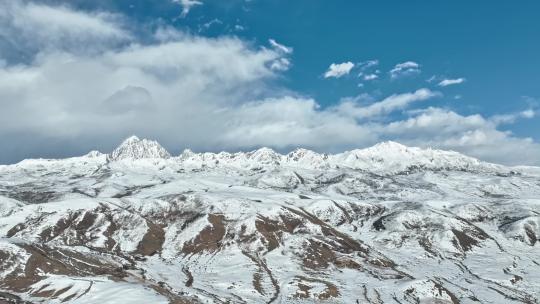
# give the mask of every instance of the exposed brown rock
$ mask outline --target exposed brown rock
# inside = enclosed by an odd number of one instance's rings
[[[268,251],[271,251],[279,246],[281,241],[282,233],[280,225],[278,221],[272,220],[263,216],[259,215],[255,223],[256,228],[263,236],[267,243],[267,247]]]
[[[148,230],[139,243],[137,249],[137,253],[141,254],[145,256],[150,256],[156,254],[162,250],[162,246],[165,240],[165,232],[162,227],[146,219],[146,223],[148,227]]]
[[[182,252],[185,254],[195,254],[200,253],[204,251],[213,252],[218,251],[222,245],[221,243],[225,235],[225,217],[220,214],[208,214],[208,220],[211,225],[203,229],[194,239],[187,243],[183,245]]]
[[[306,243],[303,260],[303,265],[308,268],[316,270],[317,269],[324,269],[328,267],[330,263],[335,263],[336,259],[336,254],[331,247],[321,242],[313,240],[308,240]]]
[[[456,229],[452,229],[453,234],[455,235],[455,239],[453,240],[454,246],[461,248],[464,251],[470,251],[473,247],[478,245],[478,241],[474,238],[470,236],[466,233],[462,231]]]
[[[307,299],[313,297],[319,300],[329,300],[332,298],[336,298],[340,296],[339,290],[337,286],[329,282],[319,279],[309,278],[301,276],[296,276],[297,284],[298,289],[294,297],[300,299]],[[314,294],[312,291],[313,287],[314,286],[310,285],[314,283],[324,284],[326,287],[324,291],[318,294]]]

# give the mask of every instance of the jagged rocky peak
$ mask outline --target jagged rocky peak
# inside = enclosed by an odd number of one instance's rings
[[[108,159],[113,161],[125,159],[135,159],[158,158],[166,159],[171,157],[170,153],[164,148],[156,141],[145,139],[140,139],[136,136],[131,136],[123,141],[109,156]]]

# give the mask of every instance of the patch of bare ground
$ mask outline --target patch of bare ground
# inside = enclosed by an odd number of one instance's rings
[[[370,296],[368,293],[368,290],[365,284],[362,287],[362,294],[364,301],[367,301],[364,303],[375,304],[382,304],[384,303],[381,298],[380,294],[377,289],[373,289],[373,292],[374,296]],[[360,303],[359,300],[356,300],[356,303]]]
[[[0,304],[33,304],[30,302],[22,300],[22,298],[17,295],[6,292],[0,291]]]
[[[294,296],[294,298],[299,299],[308,299],[313,298],[324,301],[325,300],[329,300],[332,298],[336,298],[340,296],[339,290],[335,284],[319,279],[310,278],[302,276],[298,276],[294,279],[298,282],[297,283],[298,290]],[[315,287],[314,284],[321,284],[325,285],[325,289],[319,293],[315,293],[311,290]]]
[[[529,245],[534,246],[539,239],[535,232],[530,225],[526,224],[524,227],[526,235],[527,235],[529,241]]]
[[[68,214],[67,218],[62,218],[58,220],[56,224],[45,229],[40,233],[40,237],[41,241],[46,243],[47,242],[54,239],[55,238],[61,234],[68,228],[72,225],[75,219],[79,216],[79,212],[76,212]]]
[[[326,248],[316,245],[315,249],[306,249],[314,253],[315,261],[323,266],[330,262],[334,263],[338,267],[344,267],[349,266],[359,270],[368,270],[368,273],[380,279],[391,279],[413,278],[412,276],[398,269],[396,264],[390,259],[383,254],[366,245],[362,241],[357,240],[345,233],[340,231],[326,223],[314,215],[301,208],[297,210],[291,208],[285,207],[288,211],[314,224],[319,226],[323,235],[315,240],[324,244],[335,254],[335,258],[330,254]],[[363,266],[357,268],[358,258],[361,258]],[[306,265],[314,265],[309,263]]]
[[[24,223],[20,223],[11,228],[7,233],[5,236],[9,238],[14,236],[21,231],[25,230],[27,227],[36,226],[37,226],[45,220],[50,213],[48,213],[43,212],[34,216],[26,218]]]
[[[272,303],[277,300],[280,292],[280,287],[277,280],[276,280],[271,271],[268,267],[265,261],[258,256],[251,254],[246,251],[242,251],[243,254],[250,259],[253,263],[257,265],[259,269],[257,273],[255,273],[259,275],[253,277],[253,287],[262,295],[266,295],[260,283],[262,278],[262,274],[265,273],[268,275],[274,288],[274,292],[272,296],[267,303]]]
[[[346,209],[335,201],[332,201],[335,206],[339,209],[340,209],[343,215],[341,220],[338,226],[342,225],[346,223],[352,223],[353,220],[347,209]]]
[[[539,300],[535,298],[535,296],[530,294],[525,291],[514,288],[489,279],[484,278],[476,274],[469,269],[463,262],[459,261],[455,261],[456,265],[464,272],[472,276],[474,279],[482,281],[488,284],[487,288],[505,297],[505,298],[524,303],[537,304]]]
[[[350,269],[363,270],[363,267],[356,261],[347,257],[339,257],[341,258],[337,258],[334,262],[335,266],[339,268],[346,268]]]
[[[255,223],[255,227],[264,238],[263,243],[266,239],[266,245],[269,252],[273,250],[279,246],[281,242],[282,235],[282,231],[278,221],[270,219],[259,214]]]
[[[443,293],[450,297],[451,300],[453,304],[459,304],[460,302],[458,298],[451,292],[442,285],[440,283],[434,282],[434,285],[435,287],[438,291],[438,295],[442,297]]]
[[[336,259],[336,255],[333,249],[328,245],[319,241],[313,240],[307,240],[303,257],[303,266],[307,268],[316,270],[319,269],[326,269],[330,263],[335,263]]]
[[[369,249],[368,247],[353,239],[348,235],[337,230],[318,218],[314,215],[301,208],[300,207],[300,211],[292,208],[287,208],[287,210],[307,220],[313,224],[320,226],[322,232],[324,236],[338,243],[340,248],[343,253],[357,252],[367,257],[369,253]]]
[[[137,253],[146,256],[150,256],[155,254],[161,252],[163,244],[165,240],[165,232],[162,227],[146,219],[146,223],[148,227],[148,230],[139,243],[137,247]]]
[[[182,270],[187,277],[185,284],[186,287],[191,287],[193,285],[194,279],[192,274],[188,268],[186,267],[185,266]]]
[[[418,238],[418,242],[419,244],[428,254],[429,255],[433,257],[437,257],[442,258],[440,254],[433,248],[433,245],[430,239],[426,236],[422,236]]]
[[[473,247],[478,245],[479,241],[474,238],[470,236],[466,233],[462,231],[456,229],[452,229],[452,231],[455,237],[453,241],[452,242],[456,248],[461,248],[464,252],[472,250]]]
[[[403,299],[410,303],[431,303],[448,304],[446,303],[458,304],[460,303],[459,299],[452,293],[440,284],[436,282],[432,281],[430,282],[434,284],[433,289],[437,297],[430,297],[429,300],[420,298],[424,298],[422,294],[418,295],[418,291],[415,287],[411,287],[405,290],[403,295]],[[443,298],[450,297],[450,301]]]
[[[151,288],[168,299],[169,303],[170,304],[196,304],[201,303],[197,298],[174,293],[170,291],[171,290],[164,285],[166,284],[154,284],[149,286]]]
[[[302,221],[299,219],[292,216],[286,212],[279,215],[279,219],[273,219],[260,215],[258,215],[255,222],[255,226],[257,230],[263,237],[262,241],[266,246],[268,252],[272,251],[281,245],[284,234],[285,233],[293,234],[296,228],[302,225]]]
[[[31,285],[45,278],[42,274],[47,274],[64,275],[77,277],[92,276],[106,276],[114,280],[120,280],[127,275],[120,266],[104,261],[100,258],[82,254],[71,250],[54,248],[43,245],[19,245],[31,255],[26,263],[24,270],[7,275],[2,282],[3,287],[12,291],[19,292],[24,292],[28,290]],[[64,292],[62,291],[56,291],[54,297]]]
[[[265,291],[263,290],[261,282],[262,278],[262,274],[259,272],[257,272],[253,274],[252,284],[255,289],[259,294],[264,295],[265,295]]]
[[[219,250],[222,245],[222,241],[225,235],[225,219],[224,215],[218,214],[208,214],[208,220],[211,224],[205,228],[193,239],[189,242],[185,243],[181,251],[185,254],[197,254],[205,251],[210,252],[215,252]]]

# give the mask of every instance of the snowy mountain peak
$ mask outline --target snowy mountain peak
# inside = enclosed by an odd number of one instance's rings
[[[93,150],[91,151],[82,157],[91,158],[98,158],[104,155],[104,154],[96,150]]]
[[[133,135],[129,137],[124,140],[121,145],[128,143],[133,143],[138,142],[140,141],[139,137],[138,137],[134,135]]]
[[[278,164],[281,160],[281,155],[269,148],[265,147],[264,147],[257,150],[247,153],[248,158],[255,161],[259,162],[263,164],[269,164],[273,163]]]
[[[140,139],[136,136],[131,136],[123,141],[120,146],[115,149],[108,157],[109,160],[114,161],[125,159],[134,159],[157,158],[170,158],[171,156],[167,150],[161,146],[158,142],[146,139]]]
[[[371,149],[383,150],[402,151],[404,151],[408,149],[408,146],[406,146],[397,142],[391,141],[386,141],[377,144],[370,148],[373,148]]]
[[[452,151],[437,150],[429,148],[425,149],[416,147],[409,147],[395,142],[387,141],[368,148],[349,151],[341,154],[336,155],[338,162],[351,167],[372,171],[397,172],[409,171],[412,168],[422,168],[432,170],[464,170],[494,168],[498,166],[482,162],[477,159]]]

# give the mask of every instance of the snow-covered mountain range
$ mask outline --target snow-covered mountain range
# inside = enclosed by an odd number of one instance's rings
[[[35,159],[0,167],[0,303],[406,303],[538,303],[540,298],[540,167],[508,167],[483,162],[455,152],[408,147],[392,142],[381,143],[370,148],[329,155],[302,149],[283,155],[267,148],[245,153],[195,153],[188,151],[173,157],[157,142],[131,136],[109,155],[94,151],[84,156],[58,160]]]

